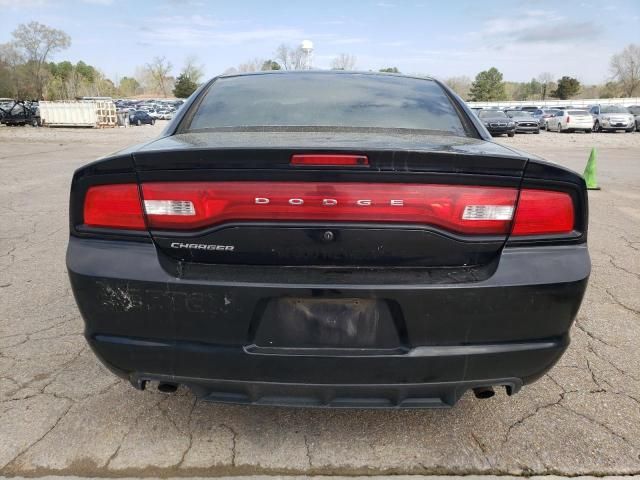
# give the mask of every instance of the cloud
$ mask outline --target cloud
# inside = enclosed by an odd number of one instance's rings
[[[494,18],[485,22],[482,29],[474,34],[493,44],[497,48],[506,48],[510,42],[520,44],[572,44],[578,41],[598,37],[602,32],[593,22],[579,22],[570,20],[552,11],[542,10],[527,10],[516,16]]]

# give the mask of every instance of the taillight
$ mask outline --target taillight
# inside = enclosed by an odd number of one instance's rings
[[[571,117],[569,116],[567,116],[566,121],[566,123],[570,123],[570,121]]]
[[[526,189],[521,190],[516,210],[517,188],[456,185],[278,182],[150,182],[142,185],[144,208],[149,228],[171,230],[193,230],[233,221],[283,221],[397,223],[430,225],[454,232],[473,235],[503,235],[510,231],[515,236],[549,235],[568,234],[573,231],[575,218],[573,202],[570,194],[555,191]],[[133,230],[144,230],[146,227],[137,184],[92,185],[87,191],[84,203],[84,223],[87,227]]]
[[[573,232],[575,218],[573,202],[571,197],[567,193],[543,190],[523,189],[520,194],[512,231],[512,235],[519,236],[534,235],[567,234]]]
[[[450,185],[280,182],[205,182],[155,183],[144,183],[142,189],[148,223],[151,228],[173,230],[192,230],[233,221],[320,221],[421,224],[435,226],[459,233],[484,235],[505,234],[509,231],[518,189],[511,188]]]
[[[145,224],[137,184],[114,184],[93,186],[89,188],[85,196],[83,217],[85,225],[91,227],[137,230],[145,230]]]

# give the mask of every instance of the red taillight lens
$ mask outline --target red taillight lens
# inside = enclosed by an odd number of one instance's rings
[[[574,210],[572,198],[567,193],[542,190],[525,189],[521,191],[513,226],[512,235],[518,236],[533,235],[564,234],[572,233],[574,226]]]
[[[368,157],[360,155],[327,154],[297,154],[292,156],[290,164],[294,165],[315,166],[366,166],[369,164]]]
[[[145,230],[145,225],[137,184],[116,184],[114,185],[100,185],[90,187],[86,193],[84,205],[84,225],[92,227],[138,230]]]
[[[196,229],[231,221],[248,220],[311,221],[346,221],[380,223],[407,223],[433,225],[452,231],[467,234],[506,234],[510,227],[517,191],[513,188],[449,185],[283,182],[200,182],[168,183],[143,183],[143,195],[149,226],[156,229],[183,230]]]
[[[570,121],[571,117],[569,116],[567,116],[566,121],[566,123],[570,123]]]

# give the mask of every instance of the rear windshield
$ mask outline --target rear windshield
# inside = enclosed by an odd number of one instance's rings
[[[619,106],[612,105],[608,106],[605,106],[601,107],[601,113],[629,113],[628,109],[623,106]]]
[[[590,116],[590,114],[588,111],[584,110],[571,110],[567,112],[570,115],[579,116],[581,115],[586,116]]]
[[[380,75],[353,74],[294,73],[253,75],[221,78],[214,82],[193,114],[188,131],[226,127],[258,127],[271,126],[300,127],[311,126],[431,130],[458,135],[466,135],[463,125],[449,98],[438,84],[432,80]]]
[[[479,118],[498,118],[498,117],[502,118],[506,118],[506,114],[504,112],[495,110],[484,110],[479,112]]]

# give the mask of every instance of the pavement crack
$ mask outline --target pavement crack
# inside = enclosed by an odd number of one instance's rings
[[[193,431],[191,423],[193,413],[195,409],[197,402],[197,397],[194,397],[187,419],[187,424],[188,446],[184,451],[179,462],[177,463],[175,468],[180,469],[184,462],[187,455],[190,451],[193,445]]]
[[[612,293],[610,288],[605,288],[605,291],[612,300],[618,305],[624,309],[635,314],[636,315],[640,315],[640,310],[638,310],[625,304],[625,303],[621,301]]]
[[[303,433],[303,439],[305,447],[305,454],[307,459],[308,467],[312,469],[312,460],[310,450],[310,446],[307,435]]]
[[[494,465],[489,456],[489,453],[485,445],[478,437],[473,431],[470,431],[470,435],[474,442],[480,450],[484,456],[486,461],[489,466],[489,467],[494,468]]]
[[[231,462],[232,467],[236,467],[237,449],[237,438],[238,434],[232,427],[226,424],[222,423],[218,425],[224,429],[230,432],[232,436],[232,446],[231,451],[232,455]]]
[[[13,470],[16,463],[18,463],[21,457],[47,437],[59,424],[71,409],[74,405],[73,402],[69,402],[69,403],[62,413],[59,416],[53,425],[42,435],[36,440],[30,444],[21,451],[1,469],[5,470]]]

